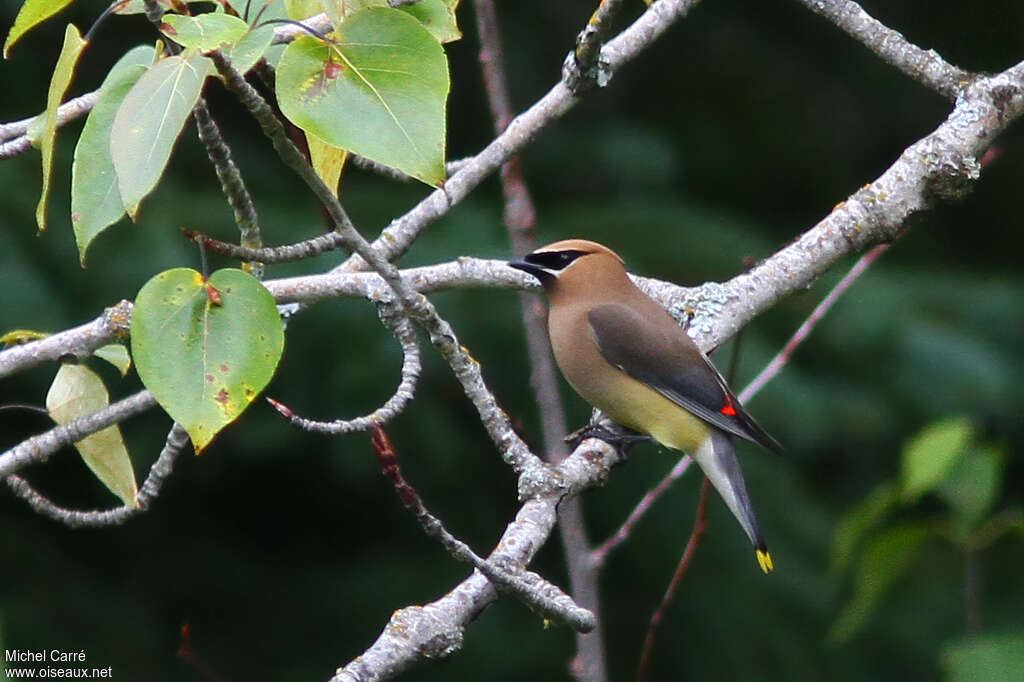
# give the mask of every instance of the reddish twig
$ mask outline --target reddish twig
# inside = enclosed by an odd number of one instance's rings
[[[645,682],[648,678],[651,654],[658,630],[668,606],[672,603],[677,589],[690,564],[693,556],[706,527],[706,503],[708,495],[709,483],[708,479],[704,478],[701,490],[694,527],[674,575],[657,609],[652,616],[648,630],[645,637],[636,678],[637,682]]]
[[[180,630],[180,641],[177,655],[181,659],[199,675],[201,679],[211,682],[224,682],[224,678],[220,675],[210,666],[196,655],[192,645],[191,631],[189,623],[184,623]]]
[[[468,545],[451,534],[443,525],[440,520],[428,511],[417,492],[401,473],[394,449],[386,433],[379,424],[373,424],[371,434],[371,441],[382,471],[391,481],[402,503],[413,513],[426,533],[439,541],[453,557],[471,564],[500,591],[514,595],[544,617],[564,622],[580,632],[590,632],[596,625],[595,617],[590,611],[577,605],[568,595],[536,573],[517,565],[507,565],[479,557]]]
[[[627,539],[638,521],[647,513],[653,504],[673,483],[684,475],[692,463],[690,456],[683,456],[666,476],[642,498],[617,531],[607,540],[591,553],[591,563],[597,566],[603,565],[609,553]]]
[[[851,269],[818,305],[769,364],[748,384],[738,396],[740,402],[744,403],[748,401],[787,365],[793,353],[809,336],[817,324],[851,285],[890,245],[886,243],[874,247],[862,256]]]

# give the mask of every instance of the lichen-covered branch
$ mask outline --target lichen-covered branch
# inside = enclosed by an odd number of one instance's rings
[[[910,217],[945,201],[957,200],[966,194],[980,175],[979,156],[1011,122],[1024,113],[1024,61],[1001,73],[974,81],[957,101],[949,117],[931,133],[907,148],[886,171],[834,208],[826,217],[783,249],[750,270],[722,284],[706,284],[669,307],[678,318],[691,317],[690,333],[704,349],[716,347],[750,320],[792,292],[806,287],[843,257],[895,239]]]
[[[870,15],[853,0],[799,0],[802,4],[831,22],[855,39],[862,43],[883,60],[917,81],[952,100],[977,76],[948,63],[935,50],[926,50],[910,42],[900,33],[886,26]]]
[[[132,305],[129,301],[124,300],[107,309],[99,318],[80,326],[51,335],[39,340],[11,347],[0,352],[0,378],[7,376],[47,361],[55,361],[67,355],[74,355],[81,358],[91,355],[97,348],[127,336],[130,324]]]

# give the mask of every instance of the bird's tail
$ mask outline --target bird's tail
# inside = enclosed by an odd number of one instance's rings
[[[761,533],[747,490],[731,438],[724,432],[717,429],[711,429],[711,435],[691,454],[725,502],[743,529],[754,546],[757,560],[763,572],[768,573],[774,569],[773,563]]]

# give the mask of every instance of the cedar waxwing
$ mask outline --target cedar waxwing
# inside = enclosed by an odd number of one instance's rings
[[[607,247],[591,241],[571,239],[544,246],[509,264],[539,279],[550,301],[548,332],[556,361],[567,382],[588,402],[620,425],[647,435],[663,445],[690,454],[715,487],[755,547],[757,562],[766,574],[774,567],[757,523],[731,439],[735,435],[777,452],[781,446],[746,412],[713,365],[667,311],[631,283],[621,258]]]

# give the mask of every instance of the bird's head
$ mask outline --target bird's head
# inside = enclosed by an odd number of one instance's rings
[[[596,242],[579,239],[569,239],[556,242],[537,249],[518,260],[510,261],[508,266],[527,272],[539,280],[549,295],[558,292],[584,292],[609,280],[618,281],[627,277],[623,261],[614,251]]]

